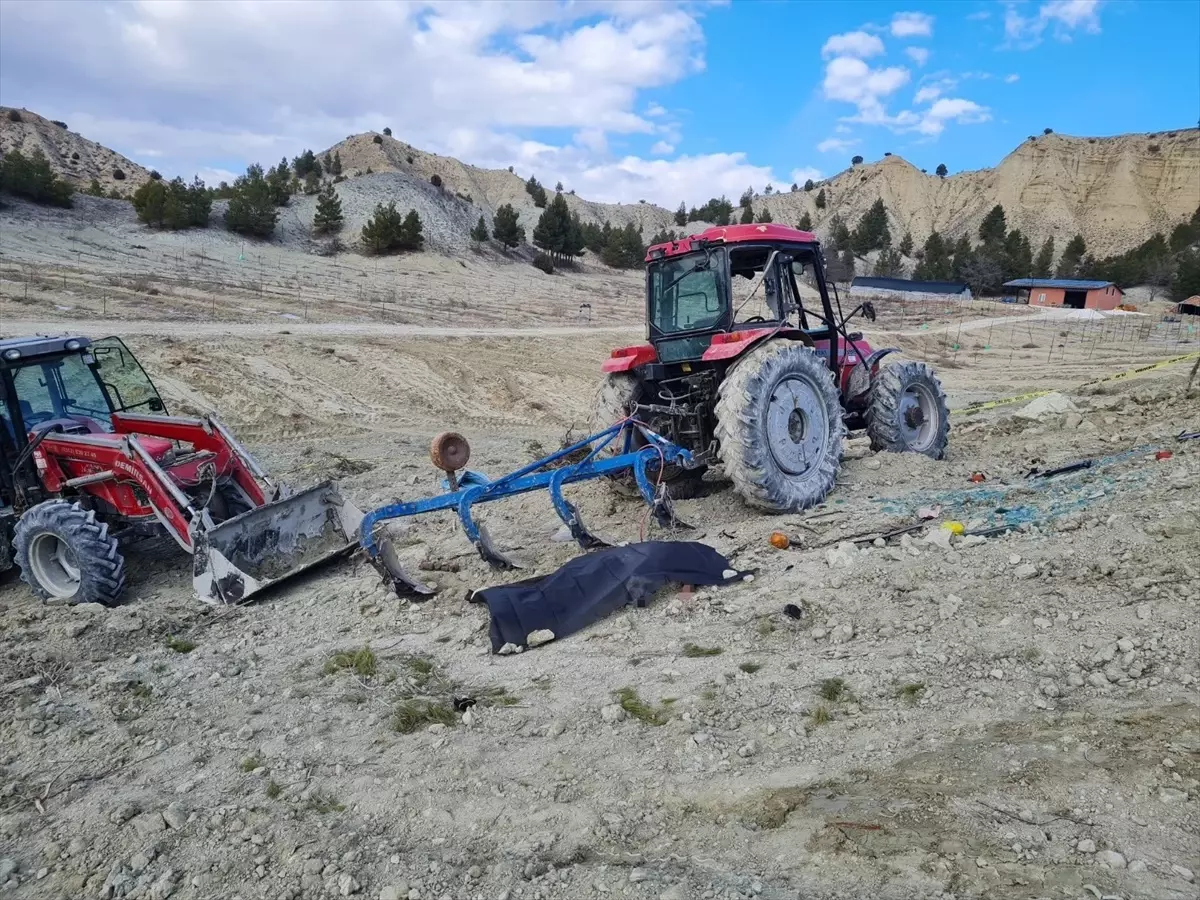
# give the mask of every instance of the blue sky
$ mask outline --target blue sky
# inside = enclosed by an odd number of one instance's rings
[[[953,171],[994,165],[1029,135],[1050,127],[1061,133],[1091,136],[1195,127],[1200,116],[1200,3],[1195,0],[966,0],[962,2],[696,2],[692,0],[172,0],[4,0],[0,5],[0,103],[33,109],[166,174],[229,180],[251,162],[271,163],[309,147],[319,151],[352,133],[392,126],[395,136],[421,148],[567,185],[588,199],[679,203],[837,173],[858,153],[871,160],[891,151],[931,171],[942,161]]]

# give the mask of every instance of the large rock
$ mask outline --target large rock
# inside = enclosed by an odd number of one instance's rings
[[[1014,417],[1020,419],[1040,422],[1055,418],[1068,412],[1078,412],[1077,408],[1069,398],[1059,392],[1053,392],[1042,397],[1037,398],[1021,409],[1014,413]]]

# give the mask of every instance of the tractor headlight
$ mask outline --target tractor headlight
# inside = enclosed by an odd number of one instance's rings
[[[80,341],[72,339],[67,341],[64,346],[66,350],[70,351],[74,351],[80,349],[81,345]]]
[[[20,351],[14,348],[4,351],[3,356],[7,360],[14,360],[19,359],[21,355]]]

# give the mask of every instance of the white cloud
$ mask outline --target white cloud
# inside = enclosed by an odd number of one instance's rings
[[[901,12],[895,14],[891,21],[890,28],[892,36],[900,38],[921,36],[928,37],[932,35],[933,17],[927,14],[919,12]]]
[[[887,119],[882,101],[909,81],[909,71],[902,67],[872,68],[862,60],[846,56],[840,56],[827,63],[823,87],[824,96],[828,99],[845,101],[856,105],[858,113],[854,120],[870,123],[879,123]]]
[[[822,47],[822,56],[827,58],[831,56],[841,56],[865,58],[884,53],[884,46],[882,40],[878,37],[863,31],[856,31],[848,33],[831,36]]]
[[[1016,3],[1008,2],[1005,12],[1005,28],[1006,46],[1022,49],[1029,49],[1041,43],[1048,28],[1052,30],[1057,39],[1069,41],[1073,32],[1079,30],[1092,34],[1100,33],[1099,15],[1100,0],[1049,0],[1040,6],[1036,14],[1031,16],[1023,15]]]
[[[942,92],[941,88],[936,84],[931,84],[921,87],[914,96],[913,103],[920,104],[930,102],[940,97]]]
[[[855,139],[843,139],[831,137],[820,142],[816,147],[818,151],[823,153],[836,152],[843,152],[859,144],[861,140]]]
[[[924,66],[927,62],[931,53],[927,48],[921,47],[907,47],[904,52],[919,66]]]
[[[643,91],[671,84],[703,69],[704,35],[686,0],[560,0],[537,3],[497,3],[479,0],[354,3],[308,0],[301,7],[262,0],[220,4],[203,0],[68,5],[28,1],[0,3],[0,93],[3,102],[20,104],[71,122],[71,127],[128,155],[147,147],[163,154],[153,160],[164,175],[209,172],[220,181],[248,162],[271,163],[309,147],[318,151],[356,132],[393,127],[399,139],[481,165],[538,167],[539,179],[569,182],[583,194],[592,183],[604,200],[665,199],[673,205],[683,196],[714,190],[698,173],[736,192],[738,184],[769,181],[772,174],[735,153],[650,161],[609,156],[608,136],[637,133],[653,135],[659,151],[678,145],[678,128],[663,105],[646,101]],[[572,134],[571,144],[556,147],[522,139],[524,129],[557,129]],[[669,188],[657,193],[640,172],[665,173],[664,165],[683,175],[663,175]],[[689,172],[698,178],[691,188],[681,189]],[[39,38],[48,32],[57,35],[51,46]]]
[[[1004,79],[1004,82],[1008,84],[1016,83],[1020,78],[1019,74],[1008,74]]]
[[[654,155],[668,155],[674,152],[675,148],[673,144],[661,140],[652,145],[650,152]]]
[[[791,175],[791,182],[802,187],[807,180],[819,181],[822,177],[821,171],[813,167],[803,167],[792,170]]]
[[[922,116],[913,129],[923,134],[935,136],[943,131],[947,123],[952,121],[961,124],[974,124],[990,120],[990,110],[972,101],[959,98],[943,98],[937,100]]]

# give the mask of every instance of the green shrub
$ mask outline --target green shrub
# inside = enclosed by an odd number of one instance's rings
[[[72,195],[74,190],[72,186],[55,175],[48,161],[39,149],[28,157],[14,149],[0,160],[0,191],[40,204],[70,208],[73,204]]]

